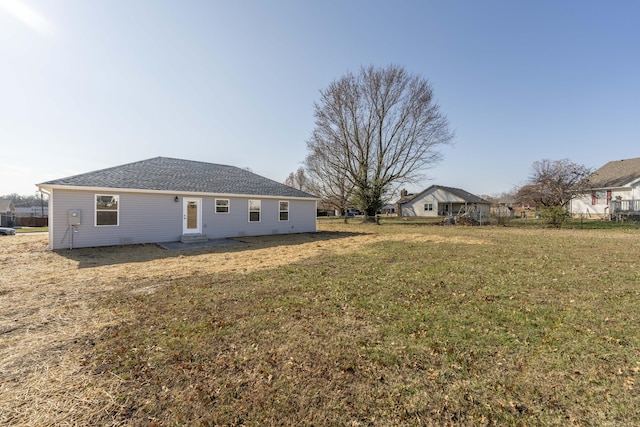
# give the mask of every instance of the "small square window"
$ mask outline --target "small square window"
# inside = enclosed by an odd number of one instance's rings
[[[229,213],[229,200],[227,199],[216,199],[215,202],[215,213]]]
[[[424,211],[433,211],[433,204],[431,203],[427,204],[424,204]]]
[[[97,194],[95,197],[95,226],[119,226],[119,195],[109,195]]]

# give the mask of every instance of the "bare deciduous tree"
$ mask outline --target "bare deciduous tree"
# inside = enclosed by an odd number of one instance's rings
[[[12,200],[15,207],[30,207],[43,205],[44,206],[48,206],[48,197],[42,193],[37,192],[39,193],[35,195],[20,195],[16,193],[5,195],[0,195],[0,199],[7,199]]]
[[[453,136],[448,127],[448,121],[433,98],[432,88],[427,80],[419,76],[409,74],[404,68],[392,65],[385,68],[363,67],[357,75],[350,73],[333,82],[321,92],[320,102],[315,103],[315,128],[307,144],[309,153],[306,163],[320,164],[318,179],[326,188],[331,185],[330,181],[337,178],[328,171],[343,177],[353,189],[355,202],[371,219],[381,207],[385,194],[399,185],[416,181],[426,169],[432,166],[442,158],[437,146],[451,142]]]
[[[540,206],[547,207],[566,207],[570,200],[582,194],[586,193],[590,190],[590,186],[588,178],[592,170],[583,165],[577,164],[568,159],[557,160],[553,161],[548,159],[543,160],[532,163],[532,171],[527,183],[518,191],[518,197],[520,200],[532,202]]]
[[[311,183],[308,178],[303,167],[299,167],[295,172],[291,172],[284,182],[284,184],[306,192],[311,192]]]
[[[336,209],[340,210],[346,221],[346,213],[350,203],[353,193],[353,185],[346,175],[346,171],[342,168],[338,167],[339,163],[327,161],[329,157],[318,151],[309,154],[305,160],[305,166],[310,179],[310,192],[321,197],[323,202]]]

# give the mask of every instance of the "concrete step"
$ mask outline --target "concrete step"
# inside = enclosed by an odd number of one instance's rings
[[[208,237],[204,234],[188,234],[184,235],[184,233],[181,237],[180,241],[183,243],[197,243],[204,242],[208,241]]]

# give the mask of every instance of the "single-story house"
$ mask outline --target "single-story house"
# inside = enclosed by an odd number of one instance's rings
[[[595,171],[589,178],[591,192],[571,200],[569,208],[570,212],[575,215],[582,214],[600,216],[607,216],[619,212],[640,212],[640,158],[611,161]]]
[[[397,205],[395,204],[386,204],[388,205],[384,205],[380,210],[380,214],[381,213],[386,215],[395,214],[397,209]]]
[[[0,199],[0,227],[13,227],[15,219],[15,208],[12,200],[8,199]]]
[[[237,167],[203,162],[160,157],[150,159],[45,182],[38,185],[39,189],[49,195],[49,248],[55,249],[179,241],[199,241],[215,238],[308,232],[316,232],[316,207],[318,199],[312,195]]]
[[[432,185],[420,193],[414,194],[410,194],[405,190],[401,190],[401,198],[397,201],[398,209],[399,216],[446,216],[457,215],[471,212],[488,216],[490,209],[490,202],[484,199],[459,188],[448,187],[437,185]]]

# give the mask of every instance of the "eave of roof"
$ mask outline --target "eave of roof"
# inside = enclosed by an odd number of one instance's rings
[[[64,185],[53,185],[37,184],[38,188],[42,190],[47,194],[51,194],[53,190],[68,190],[98,192],[125,193],[153,194],[180,195],[180,196],[215,197],[251,198],[251,197],[267,199],[281,199],[285,198],[289,200],[321,200],[317,197],[303,197],[276,195],[254,194],[229,193],[209,192],[194,192],[184,191],[162,190],[133,189],[129,188],[105,187],[72,186]]]

